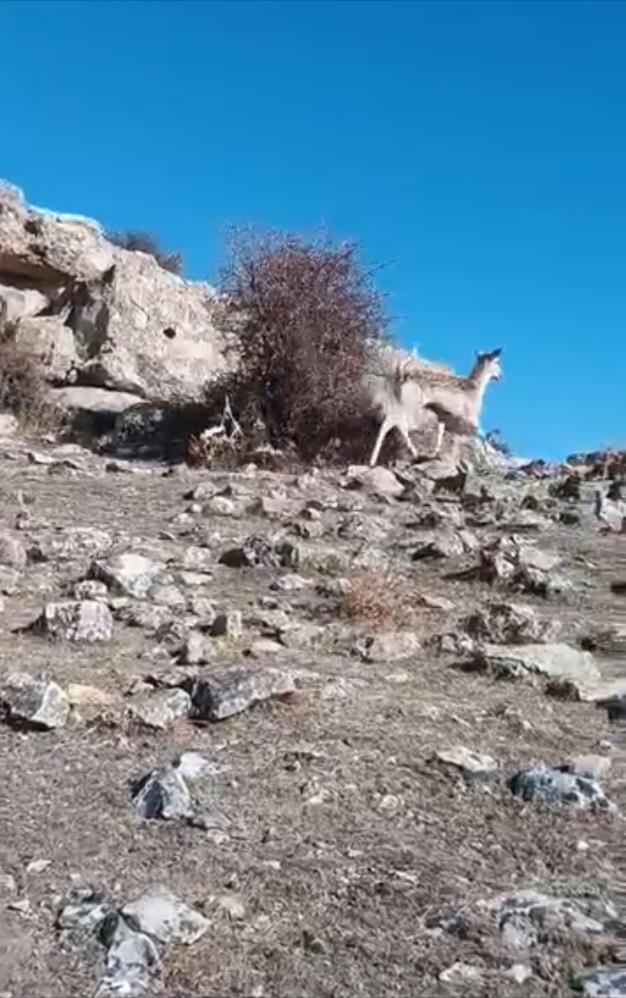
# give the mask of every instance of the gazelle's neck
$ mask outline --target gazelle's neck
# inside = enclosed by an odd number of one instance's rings
[[[479,363],[471,371],[467,379],[468,388],[470,392],[476,400],[479,406],[482,404],[483,398],[488,385],[492,378],[491,372],[488,366]]]

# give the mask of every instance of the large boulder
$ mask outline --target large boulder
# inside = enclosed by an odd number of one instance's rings
[[[216,315],[225,312],[216,292],[208,284],[186,281],[162,268],[150,254],[122,249],[108,241],[99,225],[90,219],[31,208],[17,189],[0,184],[0,317],[17,323],[19,337],[44,357],[51,380],[132,393],[144,399],[200,398],[205,384],[229,367],[227,336],[218,330]]]

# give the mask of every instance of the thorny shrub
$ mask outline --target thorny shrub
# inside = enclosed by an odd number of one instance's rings
[[[125,232],[119,232],[107,233],[107,239],[115,245],[130,251],[139,251],[151,255],[163,269],[180,277],[183,270],[183,256],[179,253],[168,253],[161,249],[156,239],[149,233],[138,230],[130,230]]]
[[[240,318],[235,333],[238,370],[209,387],[206,398],[208,411],[218,415],[227,393],[246,437],[253,436],[257,446],[263,443],[294,452],[306,461],[324,454],[337,440],[358,432],[361,450],[368,405],[361,385],[370,346],[384,337],[387,323],[383,297],[373,284],[373,273],[362,266],[355,243],[334,244],[324,237],[309,241],[298,235],[254,230],[236,230],[230,237],[230,261],[222,272],[220,289]]]
[[[419,604],[419,594],[414,584],[405,576],[389,573],[381,574],[366,572],[350,580],[341,598],[339,608],[340,616],[357,623],[365,623],[381,631],[409,626],[415,619],[416,608]]]

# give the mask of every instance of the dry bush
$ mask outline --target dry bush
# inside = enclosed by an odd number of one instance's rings
[[[341,598],[339,610],[341,616],[354,622],[365,623],[380,631],[410,626],[415,620],[416,610],[419,605],[419,593],[412,581],[406,577],[393,573],[371,573],[367,572],[349,581],[349,585]]]
[[[302,459],[310,460],[332,450],[336,439],[345,438],[347,427],[357,428],[362,453],[364,420],[368,418],[368,404],[361,386],[370,344],[384,337],[387,321],[382,296],[373,283],[372,274],[359,262],[357,246],[352,243],[335,245],[324,238],[308,241],[298,235],[248,230],[234,232],[230,242],[230,260],[222,274],[220,289],[241,318],[235,333],[239,363],[238,370],[210,387],[206,397],[208,413],[219,413],[227,393],[246,435],[262,426],[266,442],[281,450],[293,448]]]
[[[0,411],[8,410],[17,417],[24,430],[52,432],[59,429],[62,421],[60,413],[49,400],[47,385],[39,362],[36,357],[14,342],[9,328],[5,327],[0,340]]]
[[[183,270],[183,256],[179,253],[167,253],[161,249],[156,239],[149,233],[138,230],[129,230],[125,232],[107,233],[107,239],[114,244],[126,250],[143,252],[152,256],[163,269],[180,276]]]

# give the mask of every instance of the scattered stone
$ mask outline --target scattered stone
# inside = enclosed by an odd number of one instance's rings
[[[583,777],[587,779],[599,781],[607,775],[611,767],[611,759],[606,756],[590,753],[573,757],[563,768],[566,771],[575,775]]]
[[[185,680],[183,685],[191,695],[193,707],[192,713],[195,718],[213,721],[222,720],[245,710],[254,704],[272,698],[289,696],[295,692],[294,678],[290,672],[269,667],[250,669],[234,666],[206,678],[194,678]]]
[[[531,607],[503,602],[491,602],[483,609],[477,610],[464,621],[464,626],[472,637],[495,644],[527,644],[553,641],[562,628],[558,620],[542,620]]]
[[[126,701],[127,709],[130,716],[147,727],[159,730],[166,730],[178,719],[189,716],[191,705],[191,700],[188,693],[179,688],[138,694]]]
[[[498,762],[489,755],[482,755],[471,750],[464,746],[458,746],[448,749],[437,751],[435,755],[437,761],[447,767],[451,767],[459,772],[468,783],[489,781],[496,776],[499,766]]]
[[[141,555],[130,552],[126,552],[115,556],[106,561],[94,561],[91,567],[90,577],[104,581],[112,592],[120,595],[134,597],[138,599],[144,599],[160,574],[165,570],[163,565]]]
[[[186,606],[186,597],[184,593],[174,585],[165,583],[158,583],[150,588],[148,594],[148,599],[158,606],[173,608]]]
[[[373,663],[380,662],[390,662],[397,661],[411,657],[421,652],[421,644],[417,635],[411,631],[398,631],[368,636],[358,642],[355,646],[356,651],[364,661]]]
[[[9,720],[14,723],[21,723],[38,728],[47,729],[56,729],[64,726],[68,718],[70,707],[68,697],[58,684],[44,678],[34,678],[24,673],[11,673],[3,684],[1,698],[8,713]]]
[[[401,495],[404,491],[405,487],[391,470],[381,465],[372,468],[365,466],[352,466],[348,468],[346,479],[346,488],[360,488],[367,492],[387,497]]]
[[[515,679],[539,676],[554,679],[566,678],[586,682],[592,682],[600,679],[600,673],[591,653],[578,650],[564,644],[531,644],[506,646],[487,644],[476,652],[474,663],[477,667],[488,669],[498,677]]]
[[[298,548],[287,541],[277,544],[272,544],[263,538],[252,536],[247,539],[241,547],[231,549],[223,553],[220,557],[220,563],[232,568],[253,567],[260,566],[268,568],[297,568],[299,559]]]
[[[606,797],[597,781],[547,766],[542,764],[519,772],[509,782],[509,787],[514,795],[526,801],[587,811],[594,813],[612,813],[616,808]]]
[[[421,560],[431,558],[441,559],[459,557],[464,554],[467,548],[459,532],[445,532],[439,531],[424,539],[413,551],[412,560]]]
[[[600,967],[581,975],[578,982],[582,995],[586,998],[622,998],[626,993],[626,964],[615,964],[607,967]]]
[[[172,893],[164,887],[156,886],[148,890],[135,901],[125,904],[121,910],[126,920],[139,931],[163,943],[181,943],[187,945],[194,943],[208,930],[210,923],[203,915],[180,900]]]
[[[237,610],[218,613],[213,622],[211,629],[212,636],[217,637],[224,637],[232,639],[238,639],[242,637],[243,633],[243,624],[241,611]]]
[[[97,580],[82,580],[75,585],[73,592],[75,599],[80,601],[87,600],[93,600],[108,601],[108,589],[105,583]]]
[[[123,606],[118,610],[116,615],[119,620],[130,627],[139,627],[154,632],[172,623],[173,618],[171,609],[168,607],[142,602]]]
[[[20,570],[26,567],[27,561],[27,552],[22,542],[7,531],[2,531],[0,534],[0,565],[6,566]]]
[[[87,644],[111,640],[113,632],[113,617],[107,605],[99,600],[83,600],[79,601],[68,601],[46,604],[42,613],[27,629],[54,638],[62,638],[77,643]]]
[[[201,665],[214,661],[217,655],[217,650],[214,642],[207,638],[204,634],[197,630],[191,630],[185,640],[179,653],[179,661],[181,665]]]
[[[140,996],[153,991],[154,979],[160,974],[161,966],[159,955],[155,944],[149,936],[140,932],[136,932],[120,914],[115,913],[105,921],[102,930],[102,940],[107,947],[105,969],[95,998],[107,996]]]
[[[141,817],[148,820],[175,820],[192,818],[196,812],[189,789],[181,772],[171,765],[149,772],[132,788],[132,803]]]
[[[461,962],[457,962],[439,973],[439,980],[443,983],[459,986],[473,986],[482,983],[484,975],[482,970],[478,967]]]
[[[102,925],[106,918],[112,914],[114,909],[103,893],[88,888],[76,888],[70,891],[64,904],[57,915],[55,925],[60,929],[80,929],[90,931],[96,931]]]
[[[487,908],[496,915],[498,928],[505,946],[511,950],[527,950],[537,944],[540,938],[549,933],[585,938],[601,935],[609,923],[614,923],[618,916],[616,908],[610,903],[591,896],[570,898],[547,895],[531,889],[502,895],[487,903]]]

